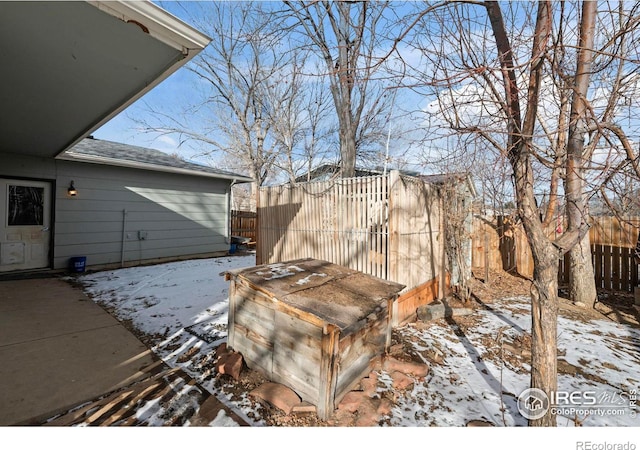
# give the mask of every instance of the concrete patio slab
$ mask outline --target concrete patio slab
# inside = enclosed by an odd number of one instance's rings
[[[113,317],[92,301],[79,289],[58,278],[0,281],[0,426],[37,423],[59,412],[149,376],[150,369],[158,365],[157,358],[138,339]]]

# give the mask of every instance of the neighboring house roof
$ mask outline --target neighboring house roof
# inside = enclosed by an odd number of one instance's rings
[[[460,183],[466,183],[468,189],[474,198],[478,196],[470,173],[458,172],[424,175],[414,171],[399,170],[401,175],[410,176],[419,178],[428,183],[441,185],[449,182]],[[325,181],[337,176],[340,171],[340,166],[336,164],[324,164],[311,171],[309,178],[312,181]],[[360,168],[356,168],[356,177],[371,176],[381,175],[385,173],[384,169],[378,168],[368,169]],[[296,178],[296,182],[305,182],[307,179],[307,174]],[[390,169],[387,170],[387,174],[390,170]]]
[[[0,51],[3,61],[0,89],[0,108],[2,112],[0,123],[0,152],[53,158],[94,131],[193,58],[210,42],[210,38],[149,1],[0,1]]]
[[[92,138],[86,138],[70,149],[59,155],[57,159],[124,167],[128,167],[149,170],[193,175],[232,180],[239,182],[252,182],[251,178],[238,174],[182,160],[167,154],[158,150]]]
[[[339,175],[340,169],[340,165],[336,164],[323,164],[312,170],[308,176],[306,174],[296,178],[296,182],[306,182],[308,177],[311,181],[325,181]],[[382,168],[355,168],[355,176],[358,177],[382,175],[386,171]],[[408,176],[416,176],[420,174],[417,172],[400,170],[400,173]],[[392,169],[387,169],[387,173]]]
[[[434,184],[442,185],[450,182],[453,183],[465,183],[469,191],[475,199],[477,196],[477,192],[472,178],[470,174],[465,172],[452,172],[452,173],[420,175],[419,178],[429,183]]]

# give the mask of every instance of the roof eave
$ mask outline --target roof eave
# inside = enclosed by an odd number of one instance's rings
[[[182,168],[165,166],[163,165],[130,161],[100,156],[90,155],[83,155],[68,151],[57,156],[56,159],[61,160],[68,161],[89,163],[105,165],[163,172],[203,177],[227,180],[237,183],[244,183],[253,182],[252,178],[237,174],[219,174]]]
[[[100,1],[88,0],[87,3],[91,4],[103,11],[126,22],[133,21],[144,25],[150,35],[170,46],[182,51],[189,60],[189,50],[202,50],[211,42],[211,38],[185,23],[160,7],[148,1]]]
[[[125,22],[131,21],[142,25],[150,35],[169,46],[182,52],[183,58],[166,69],[163,73],[114,111],[97,122],[78,136],[76,140],[71,142],[55,156],[59,156],[82,140],[88,134],[104,125],[141,98],[191,60],[211,42],[211,38],[190,26],[158,6],[148,1],[99,1],[87,0],[87,3]]]

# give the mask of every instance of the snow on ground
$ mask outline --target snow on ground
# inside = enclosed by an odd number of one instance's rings
[[[400,328],[399,332],[409,340],[418,352],[443,352],[444,364],[431,364],[431,373],[423,386],[417,386],[394,412],[393,425],[410,425],[463,426],[469,419],[486,420],[500,426],[527,426],[527,421],[517,410],[517,398],[529,385],[530,366],[520,358],[500,358],[501,346],[499,340],[508,343],[528,334],[530,328],[529,297],[504,298],[500,303],[491,304],[493,310],[479,310],[473,326],[463,328],[454,323],[433,324],[421,331],[411,325]],[[559,360],[582,370],[583,374],[558,376],[559,391],[574,392],[593,392],[580,401],[584,405],[594,402],[590,398],[596,397],[595,407],[563,408],[558,418],[558,426],[574,426],[580,423],[586,426],[640,426],[640,419],[633,414],[629,396],[640,388],[639,365],[640,333],[636,330],[620,324],[600,320],[586,323],[559,317]],[[509,351],[502,348],[503,355]]]
[[[527,338],[530,325],[528,297],[513,297],[491,304],[489,308],[477,310],[474,315],[426,324],[411,324],[397,329],[396,334],[432,368],[424,383],[416,383],[410,393],[400,396],[387,424],[395,427],[418,426],[463,426],[471,420],[484,420],[499,426],[525,426],[527,422],[517,409],[517,396],[529,386],[529,368],[526,355],[509,353]],[[261,425],[263,421],[246,396],[236,401],[212,380],[210,356],[215,348],[226,339],[229,282],[223,277],[226,270],[255,266],[255,256],[251,254],[115,270],[83,275],[76,279],[90,296],[120,320],[130,322],[157,355],[171,367],[179,367],[199,382],[200,386],[224,401],[250,423]],[[577,413],[570,410],[560,411],[558,426],[638,426],[640,422],[629,396],[640,388],[640,334],[638,330],[612,321],[580,321],[561,317],[559,321],[559,354],[562,367],[572,369],[559,376],[559,391],[589,393],[582,401],[597,403],[589,409],[582,407]],[[235,425],[229,417],[221,417],[213,426]],[[382,372],[379,380],[391,382]]]

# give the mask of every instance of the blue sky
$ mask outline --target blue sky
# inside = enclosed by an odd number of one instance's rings
[[[211,164],[213,159],[201,156],[203,150],[197,144],[187,143],[179,146],[178,137],[174,135],[159,136],[155,134],[144,132],[136,120],[147,118],[153,122],[149,109],[158,109],[164,113],[175,112],[178,116],[190,102],[189,96],[198,83],[198,77],[188,70],[188,66],[184,66],[124,111],[102,127],[94,132],[93,136],[97,138],[157,149],[169,153],[177,153],[184,158],[207,164]],[[197,28],[190,17],[190,13],[197,13],[197,8],[190,9],[190,5],[194,5],[199,2],[155,1],[161,7],[185,22]],[[398,102],[402,101],[406,104],[407,100],[402,100],[398,96]],[[207,30],[201,29],[203,33]]]
[[[171,105],[178,108],[187,98],[188,94],[195,82],[195,76],[184,66],[169,77],[128,108],[93,133],[95,138],[152,148],[169,153],[177,152],[187,159],[194,159],[195,151],[187,146],[179,149],[177,139],[173,137],[152,135],[141,130],[135,119],[149,116],[148,107],[157,107]],[[192,25],[183,8],[175,1],[155,2],[175,16]]]
[[[143,130],[135,119],[148,118],[153,121],[148,109],[157,109],[165,113],[174,112],[179,116],[189,102],[189,96],[198,83],[198,77],[184,66],[123,112],[92,134],[97,138],[157,149],[169,153],[177,153],[184,158],[207,164],[212,163],[212,159],[200,156],[203,150],[195,144],[186,143],[180,146],[176,135],[159,136]],[[426,91],[408,96],[404,91],[398,98],[391,120],[400,121],[403,128],[419,125],[418,121],[412,125],[406,118],[402,119],[400,108],[415,111],[426,108],[433,99]],[[185,22],[195,27],[191,14],[197,14],[198,8],[189,8],[203,2],[185,1],[155,1],[158,5]],[[425,162],[424,148],[420,158],[408,156],[402,159],[404,168],[423,171]],[[401,137],[409,138],[412,134],[398,132],[394,136],[392,127],[392,136],[391,149],[398,147],[407,148],[409,143]],[[408,48],[403,48],[403,57],[420,66],[420,55]],[[431,160],[433,155],[427,155]]]

